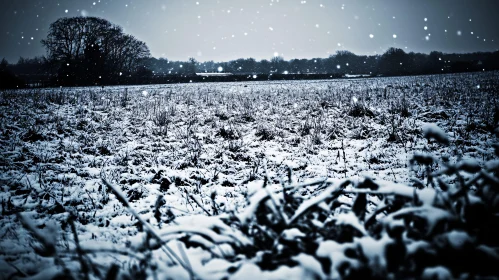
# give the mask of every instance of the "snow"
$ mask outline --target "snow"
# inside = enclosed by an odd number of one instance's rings
[[[430,267],[425,269],[422,276],[422,279],[436,279],[441,280],[454,279],[454,278],[450,271],[446,268],[442,266],[438,266],[434,267]]]
[[[423,129],[424,137],[427,138],[434,138],[438,141],[442,143],[445,143],[449,141],[448,139],[448,135],[440,128],[435,124],[433,123],[429,123],[424,125],[422,129]]]
[[[366,235],[367,235],[367,233],[363,226],[357,217],[353,212],[350,212],[346,213],[341,213],[333,219],[335,220],[337,225],[349,225],[358,230],[361,234]]]
[[[295,228],[294,228],[287,230],[283,231],[282,235],[285,240],[290,240],[288,241],[294,240],[301,237],[305,237],[306,235],[302,232],[299,230]]]
[[[0,200],[13,204],[7,211],[23,211],[28,225],[43,235],[33,236],[21,227],[14,214],[2,215],[0,249],[8,254],[0,256],[0,262],[6,261],[34,273],[48,267],[48,260],[37,257],[30,245],[42,243],[65,251],[63,237],[71,235],[60,227],[72,212],[77,216],[75,223],[82,248],[88,251],[123,250],[144,248],[148,236],[137,228],[137,221],[102,183],[100,175],[104,174],[130,202],[130,206],[180,255],[185,251],[194,270],[204,279],[222,279],[228,267],[240,267],[232,277],[243,279],[249,277],[302,279],[315,277],[336,279],[339,275],[337,269],[344,262],[360,265],[342,254],[348,246],[328,240],[320,244],[316,254],[333,260],[332,275],[325,275],[314,257],[303,254],[292,257],[302,265],[295,267],[283,267],[273,272],[261,270],[253,261],[231,263],[211,256],[229,255],[237,259],[236,249],[252,243],[251,239],[221,221],[228,216],[214,216],[213,203],[219,208],[234,213],[242,225],[252,225],[254,214],[261,203],[272,197],[278,208],[283,204],[283,190],[306,199],[286,221],[293,222],[315,206],[325,210],[333,208],[325,202],[332,197],[345,204],[328,217],[329,221],[353,226],[364,236],[354,240],[365,248],[370,262],[383,266],[381,255],[388,241],[385,236],[378,240],[370,239],[362,222],[348,209],[354,194],[372,190],[339,187],[349,178],[355,184],[365,176],[370,176],[379,187],[373,194],[398,195],[413,201],[416,194],[420,204],[383,217],[383,223],[398,226],[405,214],[423,217],[429,221],[428,234],[442,221],[452,221],[452,217],[438,205],[440,190],[429,187],[416,190],[411,185],[411,177],[426,182],[426,171],[418,165],[408,170],[409,160],[413,153],[447,155],[451,163],[464,158],[459,167],[472,171],[483,165],[486,171],[499,167],[499,160],[485,162],[493,157],[491,133],[475,130],[471,139],[463,140],[458,131],[465,131],[468,121],[461,105],[425,99],[429,94],[443,98],[435,87],[454,82],[473,94],[483,91],[487,82],[496,78],[493,73],[435,76],[359,79],[349,75],[347,79],[328,81],[288,81],[139,86],[126,86],[129,100],[122,106],[124,87],[60,89],[72,100],[80,100],[78,105],[47,103],[45,110],[27,102],[18,102],[2,107],[0,127],[2,132],[11,131],[11,139],[3,140],[0,150],[6,162],[0,173]],[[404,90],[411,116],[405,118],[387,113],[392,103],[400,101],[401,95],[386,101],[382,96],[387,85],[394,85],[396,93]],[[152,255],[160,266],[157,276],[191,278],[182,268],[166,266],[172,263],[164,252],[157,250]],[[156,111],[175,106],[168,132],[162,135],[154,121]],[[39,119],[38,131],[46,138],[32,142],[21,139],[35,119]],[[450,245],[458,248],[470,242],[467,235],[456,230],[446,237]],[[375,115],[355,117],[348,115],[353,104],[365,105]],[[305,236],[300,229],[294,228],[282,232],[282,238],[291,243]],[[175,237],[188,237],[193,243],[202,244],[208,249],[179,247]],[[265,141],[254,135],[260,127],[269,127],[276,137]],[[397,121],[396,129],[402,138],[396,142],[387,141],[391,128],[390,117]],[[238,131],[238,139],[223,138],[219,133],[222,128]],[[153,213],[158,196],[162,196],[165,204],[160,207],[161,219],[157,221]],[[458,149],[429,141],[425,137],[452,143],[462,141]],[[57,203],[61,203],[69,212],[46,214]],[[369,213],[381,201],[375,196],[368,195]],[[415,240],[409,246],[410,253],[429,244]],[[441,268],[428,268],[425,273],[446,275]],[[49,269],[38,277],[49,277],[59,270]],[[102,253],[103,264],[114,263],[107,254]],[[320,145],[311,142],[316,131],[321,139]],[[118,261],[129,264],[131,256],[120,256]],[[28,98],[31,93],[18,91],[19,98]],[[55,89],[42,89],[41,96],[53,93]],[[306,124],[311,126],[309,135],[301,132]],[[478,197],[469,195],[470,204],[478,203]],[[337,138],[327,137],[333,129],[339,133]],[[270,179],[264,189],[263,184],[266,171]],[[292,171],[290,184],[287,177],[288,167]],[[470,121],[481,124],[480,115]],[[169,210],[176,217],[172,221],[168,217]],[[204,210],[193,201],[190,196],[195,197]],[[489,98],[486,92],[476,98]],[[462,172],[466,179],[474,175]],[[197,142],[202,143],[198,155]],[[434,166],[437,173],[443,166]],[[35,155],[39,163],[32,164]],[[22,120],[16,112],[23,112]],[[77,127],[86,123],[84,130]],[[97,95],[91,100],[91,92]]]
[[[334,241],[327,240],[322,242],[316,252],[317,256],[330,259],[332,264],[331,265],[331,273],[329,276],[330,279],[340,279],[339,268],[345,263],[351,264],[351,267],[357,267],[361,265],[357,260],[351,259],[345,256],[344,252],[347,248],[351,248],[353,246],[350,244],[340,244]]]
[[[300,253],[300,254],[292,258],[297,262],[298,262],[300,267],[306,272],[303,279],[310,279],[318,277],[325,280],[326,276],[322,270],[321,264],[313,257],[302,253]]]
[[[472,242],[470,237],[466,232],[462,231],[451,231],[451,232],[447,234],[447,239],[449,243],[453,249],[458,250],[462,249],[465,245]]]
[[[355,238],[355,243],[359,244],[363,249],[364,254],[368,259],[370,267],[374,267],[379,266],[382,268],[386,268],[386,260],[385,256],[386,252],[385,250],[388,244],[392,243],[393,241],[386,233],[381,239],[377,240],[371,237],[367,236],[360,238]]]

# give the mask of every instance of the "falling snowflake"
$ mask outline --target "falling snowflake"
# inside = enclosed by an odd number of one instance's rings
[[[459,36],[463,35],[462,34],[462,33],[459,29],[457,32],[458,37]]]
[[[393,34],[393,38],[396,39],[397,37],[397,35],[395,34]]]
[[[429,28],[426,26],[424,26],[424,30],[427,30]]]
[[[371,39],[375,37],[373,36],[375,35],[371,34],[369,36]]]
[[[278,57],[279,55],[279,53],[278,52],[274,52],[274,57]]]
[[[219,66],[217,70],[219,71],[217,72],[222,72],[223,71],[223,67]]]

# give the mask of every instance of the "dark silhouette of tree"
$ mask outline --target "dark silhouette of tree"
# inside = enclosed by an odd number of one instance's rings
[[[292,73],[293,73],[299,74],[306,73],[307,61],[306,59],[294,59],[290,61],[290,68]]]
[[[64,84],[92,84],[109,83],[123,75],[127,77],[135,73],[144,60],[150,56],[149,50],[145,43],[138,40],[132,36],[124,34],[122,28],[104,19],[93,17],[74,17],[59,19],[51,24],[47,38],[42,40],[42,44],[46,47],[49,59],[58,65],[58,77],[60,82]]]
[[[282,74],[284,71],[288,71],[284,68],[286,68],[286,64],[287,64],[281,56],[274,56],[270,61],[271,67],[270,71],[276,73]]]
[[[249,74],[255,73],[257,68],[257,62],[256,60],[252,58],[249,58],[244,60],[242,68],[243,68],[243,72]]]
[[[24,83],[10,71],[8,62],[4,57],[0,62],[0,88],[16,88],[23,87]]]
[[[385,75],[404,75],[409,73],[408,68],[407,68],[409,60],[407,54],[401,49],[392,47],[385,52],[380,58],[378,68],[378,72]]]
[[[442,52],[432,51],[428,56],[426,63],[426,66],[422,70],[427,73],[439,73],[444,67],[445,62],[441,59],[445,56]]]
[[[271,63],[267,60],[264,59],[259,62],[258,73],[267,74],[269,74],[271,70]]]
[[[187,64],[186,71],[188,74],[195,75],[197,69],[197,65],[198,63],[196,59],[192,57],[189,58],[189,63]]]
[[[358,70],[362,68],[361,65],[361,58],[349,51],[343,50],[335,52],[337,53],[331,56],[327,59],[326,58],[325,72],[330,73],[339,73],[358,74]]]
[[[24,58],[20,57],[17,63],[10,66],[11,70],[15,73],[21,76],[38,76],[49,75],[53,73],[50,62],[44,57]]]

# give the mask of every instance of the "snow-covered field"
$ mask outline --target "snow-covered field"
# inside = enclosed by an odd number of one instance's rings
[[[319,81],[297,81],[164,85],[93,88],[75,88],[5,91],[0,94],[0,181],[2,208],[0,223],[0,277],[31,275],[45,270],[40,280],[68,268],[90,273],[103,279],[113,263],[123,275],[157,277],[190,278],[189,270],[198,278],[220,279],[228,275],[242,279],[255,277],[300,279],[315,276],[336,278],[343,275],[335,265],[330,274],[308,255],[302,253],[294,257],[302,269],[284,265],[262,271],[257,257],[242,259],[231,244],[235,239],[239,245],[254,242],[214,216],[247,218],[254,212],[248,211],[248,199],[259,200],[249,194],[261,192],[264,181],[269,191],[279,193],[279,187],[327,179],[331,184],[349,178],[356,184],[370,176],[376,183],[385,181],[419,187],[431,181],[427,175],[443,168],[441,164],[426,166],[410,163],[414,153],[431,153],[437,158],[448,158],[448,164],[474,158],[480,165],[495,158],[493,144],[497,142],[494,132],[499,116],[499,73],[490,73]],[[135,218],[111,190],[112,186],[122,192],[133,209],[164,239],[162,247]],[[436,139],[441,132],[430,123],[442,129],[450,144],[444,145],[424,137],[423,128],[434,129]],[[297,194],[303,199],[314,199],[324,185],[316,184],[301,188]],[[193,238],[213,250],[189,247],[186,239]],[[379,196],[369,196],[368,214],[381,202]],[[281,235],[291,240],[300,236],[300,230],[286,230]],[[176,264],[168,250],[176,251],[188,269]],[[341,195],[337,200],[351,207],[354,195]],[[327,256],[327,249],[339,244],[323,244],[315,254]],[[446,274],[446,269],[437,267],[434,272]],[[48,252],[51,243],[56,253]],[[206,233],[206,228],[218,228]],[[452,187],[454,178],[447,181]],[[75,234],[79,240],[75,248]]]

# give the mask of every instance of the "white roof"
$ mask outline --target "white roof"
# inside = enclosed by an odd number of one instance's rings
[[[229,76],[234,74],[231,73],[196,73],[196,75],[201,76]]]

